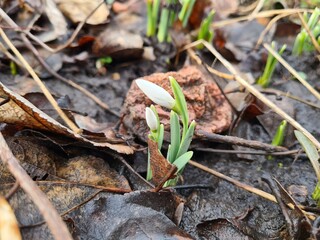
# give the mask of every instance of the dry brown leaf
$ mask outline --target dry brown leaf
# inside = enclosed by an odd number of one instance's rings
[[[6,199],[0,196],[0,239],[3,240],[9,239],[12,240],[22,240],[17,220],[16,219],[15,215],[11,207],[7,201],[6,200]]]
[[[55,1],[62,12],[75,23],[81,22],[85,20],[88,15],[101,3],[101,0],[89,0],[91,1],[85,0],[55,0]],[[92,25],[96,25],[101,24],[106,22],[107,18],[109,15],[109,10],[106,4],[104,2],[94,13],[86,22],[87,23]]]
[[[39,37],[38,38],[42,40],[43,42],[47,42],[55,40],[58,38],[66,35],[68,31],[68,28],[67,23],[64,17],[54,1],[55,0],[47,0],[45,1],[44,2],[44,10],[51,24],[53,29],[49,31],[46,31],[37,36]]]
[[[3,122],[13,124],[17,124],[26,127],[42,130],[53,132],[59,134],[85,142],[92,144],[93,146],[102,147],[106,147],[116,151],[120,153],[131,154],[133,153],[133,149],[123,143],[117,143],[115,144],[109,143],[107,138],[103,139],[100,138],[100,142],[95,142],[88,139],[80,135],[73,132],[37,108],[31,103],[20,95],[16,94],[6,87],[0,82],[0,99],[2,103],[0,106],[0,122]]]
[[[148,139],[148,144],[150,151],[150,162],[152,173],[152,179],[153,183],[157,186],[164,183],[166,180],[173,179],[176,175],[173,174],[166,179],[164,179],[166,176],[171,170],[175,166],[167,161],[158,150],[158,143]]]

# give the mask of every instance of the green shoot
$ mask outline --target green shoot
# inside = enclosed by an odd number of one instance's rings
[[[105,57],[102,57],[97,60],[102,64],[100,65],[106,65],[112,63],[113,59],[112,61],[112,58],[109,56]]]
[[[215,14],[215,12],[213,9],[209,14],[202,22],[199,30],[197,39],[199,40],[202,39],[208,42],[210,42],[213,40],[214,34],[213,30],[210,30],[210,26],[212,21]],[[199,49],[203,49],[204,46],[201,44],[196,47]]]
[[[187,26],[189,18],[192,12],[193,8],[194,5],[196,1],[194,0],[183,0],[183,3],[182,8],[180,12],[178,17],[181,22],[182,22],[182,26],[185,27]]]
[[[257,80],[257,84],[261,85],[264,88],[268,87],[271,81],[271,78],[275,69],[276,65],[278,62],[274,56],[270,53],[269,52],[266,65],[262,76]],[[286,44],[285,46],[284,44],[278,52],[279,55],[282,55],[286,48]],[[274,50],[276,49],[275,42],[272,42],[271,46]]]
[[[196,124],[194,120],[189,124],[189,120],[187,104],[181,88],[177,82],[173,77],[169,77],[172,90],[174,94],[174,100],[168,92],[156,85],[143,79],[135,80],[140,89],[153,101],[161,106],[171,109],[170,118],[170,138],[171,142],[169,146],[166,159],[177,167],[177,177],[172,180],[168,180],[163,187],[175,185],[185,166],[191,158],[194,152],[188,150],[193,137]],[[164,127],[160,122],[158,114],[154,106],[152,104],[150,108],[146,108],[146,120],[150,130],[149,138],[158,143],[159,150],[161,150],[163,138]],[[150,163],[150,154],[148,150],[148,165],[147,180],[153,179],[152,178]],[[182,130],[180,126],[180,119],[182,123]]]
[[[163,42],[166,41],[168,35],[169,19],[170,15],[170,11],[168,7],[169,6],[164,6],[161,12],[161,16],[160,19],[159,28],[157,36],[159,42]],[[171,0],[167,0],[166,3],[169,4],[171,3]]]
[[[310,52],[314,50],[315,49],[313,45],[310,37],[306,29],[302,28],[300,32],[297,36],[295,40],[292,53],[295,55],[300,55],[305,52]],[[320,14],[320,10],[317,6],[309,18],[308,17],[306,12],[303,17],[307,23],[307,25],[313,35],[319,44],[320,42],[320,24],[319,20]]]
[[[16,76],[17,74],[17,67],[14,61],[10,61],[10,66],[11,74],[12,76]]]
[[[297,130],[295,130],[294,133],[296,137],[302,146],[308,157],[316,173],[316,174],[318,181],[317,185],[316,186],[312,195],[312,197],[316,202],[317,200],[317,204],[320,205],[320,166],[318,160],[319,162],[319,156],[318,152],[316,148],[310,140],[301,132]]]
[[[279,125],[273,138],[271,145],[276,146],[281,146],[283,143],[286,129],[287,125],[287,121],[285,120],[283,120]],[[268,156],[267,158],[268,160],[272,160],[273,158],[272,156]]]
[[[281,146],[283,143],[286,129],[287,125],[287,121],[285,120],[283,120],[278,127],[275,135],[273,139],[271,144],[274,146]]]

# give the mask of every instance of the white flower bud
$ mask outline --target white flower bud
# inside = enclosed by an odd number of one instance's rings
[[[146,120],[147,124],[151,131],[153,131],[157,130],[158,126],[158,122],[157,118],[155,114],[152,110],[151,108],[147,107],[146,108]]]
[[[151,82],[147,81],[143,79],[138,79],[137,78],[136,83],[138,86],[145,94],[150,99],[155,103],[166,108],[171,109],[175,106],[175,100],[166,90],[155,84]]]

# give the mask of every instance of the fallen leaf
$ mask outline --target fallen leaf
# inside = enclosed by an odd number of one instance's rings
[[[114,59],[118,59],[125,60],[141,58],[143,53],[143,40],[140,34],[136,34],[119,28],[117,25],[113,27],[109,27],[98,36],[95,41],[92,47],[93,53],[97,56],[101,57],[108,56],[112,57]]]
[[[72,22],[76,23],[84,21],[87,17],[101,2],[100,0],[89,0],[91,1],[85,0],[55,0],[55,1],[60,9],[67,17],[71,19]],[[87,24],[96,25],[101,24],[106,22],[109,15],[109,10],[106,4],[104,2],[93,14],[86,22]]]
[[[6,87],[0,82],[0,100],[3,102],[0,106],[0,122],[15,124],[30,128],[52,132],[84,142],[88,143],[94,146],[101,147],[106,147],[116,151],[120,153],[131,154],[133,153],[133,149],[129,146],[125,145],[124,141],[115,144],[109,143],[107,138],[99,138],[100,142],[95,142],[88,139],[87,138],[73,132],[37,108],[31,103],[20,95],[16,94]]]
[[[0,197],[0,239],[3,240],[9,240],[7,239],[14,240],[18,240],[22,239],[21,236],[17,220],[13,211],[6,199],[1,196]]]
[[[124,189],[131,190],[128,181],[123,176],[119,175],[116,171],[109,167],[108,163],[103,159],[88,155],[84,155],[86,156],[81,156],[72,158],[65,162],[58,168],[57,173],[58,176],[65,179],[73,182],[77,182],[87,184]]]
[[[167,180],[175,178],[175,172],[177,171],[174,171],[171,175],[167,176],[170,171],[174,168],[177,170],[177,168],[172,164],[167,161],[159,151],[157,142],[155,142],[150,139],[148,139],[148,144],[150,152],[150,163],[152,174],[152,182],[157,186],[161,184],[164,184]]]
[[[44,42],[49,42],[66,35],[68,31],[67,24],[67,23],[64,17],[58,8],[54,0],[47,0],[43,3],[44,5],[44,9],[47,16],[51,24],[53,29],[49,31],[46,31],[36,36]]]

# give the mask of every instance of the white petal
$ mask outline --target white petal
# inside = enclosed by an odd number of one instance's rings
[[[146,121],[148,126],[152,131],[157,130],[158,126],[158,122],[157,117],[156,117],[154,112],[148,107],[146,109]]]
[[[159,86],[151,82],[147,81],[143,79],[137,79],[136,82],[138,86],[147,96],[149,98],[155,103],[160,105],[161,106],[171,109],[174,107],[175,103],[175,99],[165,90]]]

